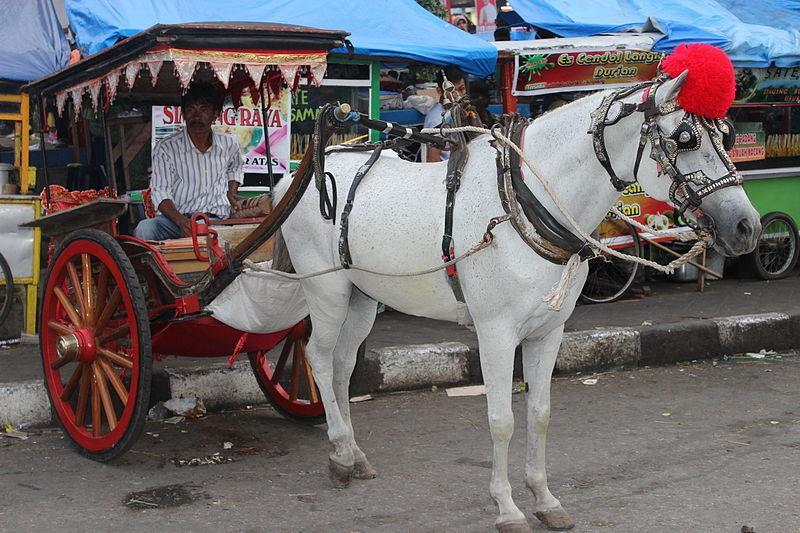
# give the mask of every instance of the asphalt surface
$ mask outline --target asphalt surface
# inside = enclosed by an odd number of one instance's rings
[[[668,324],[691,320],[703,320],[712,318],[773,312],[796,313],[800,310],[800,267],[789,278],[775,281],[763,281],[750,278],[732,278],[707,282],[705,292],[696,292],[696,283],[677,283],[661,281],[646,284],[649,296],[638,295],[610,304],[579,305],[566,324],[565,331],[579,331],[612,327],[639,326],[646,322],[654,324]],[[477,347],[477,338],[474,332],[458,324],[405,315],[392,311],[378,314],[373,330],[365,343],[370,348],[382,348],[392,346],[446,342],[462,342],[471,347]],[[41,379],[41,365],[38,345],[19,345],[8,348],[0,348],[0,384]],[[225,358],[213,359],[167,358],[163,364],[170,367],[189,367],[227,364],[227,353]],[[798,332],[798,347],[800,347],[800,332]]]
[[[347,490],[334,490],[327,481],[327,442],[324,427],[304,427],[285,421],[268,407],[214,414],[176,425],[150,422],[136,447],[112,464],[96,464],[79,456],[57,430],[40,430],[25,441],[0,438],[0,531],[151,531],[386,532],[410,531],[492,532],[496,508],[488,493],[491,451],[483,397],[449,398],[441,391],[379,395],[375,400],[351,405],[359,443],[379,472],[377,480],[355,481]],[[613,532],[738,532],[746,525],[756,532],[800,532],[800,356],[796,353],[758,360],[737,359],[597,374],[595,386],[582,383],[587,376],[564,376],[553,382],[548,464],[551,489],[577,522],[576,531]],[[516,394],[513,403],[517,417],[510,467],[514,499],[538,532],[542,528],[532,515],[532,499],[524,485],[524,394]],[[197,466],[176,466],[182,461],[215,453],[235,462]]]

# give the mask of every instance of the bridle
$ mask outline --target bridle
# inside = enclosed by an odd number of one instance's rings
[[[649,142],[651,146],[650,157],[659,164],[659,175],[667,174],[672,181],[669,192],[670,199],[677,209],[677,214],[682,216],[687,209],[696,214],[698,219],[703,215],[699,210],[703,198],[722,188],[741,184],[742,180],[728,154],[735,141],[734,124],[728,119],[711,119],[686,112],[677,127],[671,132],[665,133],[658,124],[657,118],[681,110],[675,98],[661,104],[656,104],[656,93],[668,78],[662,75],[652,81],[615,91],[606,96],[599,107],[591,113],[592,126],[589,132],[593,137],[593,147],[598,160],[609,175],[612,185],[620,192],[636,181],[644,149]],[[613,168],[604,141],[605,128],[613,125],[635,112],[642,112],[644,116],[633,173],[634,182],[627,182],[619,178]],[[703,131],[707,132],[716,151],[728,172],[718,179],[709,178],[702,169],[686,174],[679,171],[675,163],[680,153],[699,150]],[[641,104],[620,101],[641,90],[643,91]]]

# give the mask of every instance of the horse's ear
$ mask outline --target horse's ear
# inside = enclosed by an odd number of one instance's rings
[[[675,78],[670,79],[662,84],[658,89],[656,93],[656,104],[660,106],[668,101],[676,99],[681,88],[685,82],[688,75],[688,70],[685,70]]]

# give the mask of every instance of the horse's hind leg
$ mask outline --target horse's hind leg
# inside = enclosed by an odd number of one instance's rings
[[[493,461],[490,488],[490,493],[496,502],[500,513],[494,525],[502,533],[526,533],[531,531],[524,514],[518,508],[513,501],[508,476],[508,450],[514,427],[514,419],[511,403],[511,393],[514,355],[516,346],[511,333],[495,324],[475,324],[478,335],[481,365],[486,394],[489,426],[493,443]]]
[[[548,529],[559,530],[571,529],[575,524],[570,516],[565,512],[560,503],[549,491],[547,480],[545,454],[546,437],[550,419],[550,386],[552,374],[563,334],[563,325],[540,339],[527,339],[522,342],[524,376],[529,388],[527,395],[527,416],[528,438],[525,476],[526,484],[533,493],[535,500],[535,515]]]
[[[334,365],[333,384],[338,406],[351,435],[350,445],[354,458],[354,464],[353,477],[360,479],[370,479],[376,477],[377,473],[369,463],[365,455],[355,442],[350,413],[349,394],[349,383],[356,363],[357,351],[368,335],[372,328],[375,320],[377,308],[377,302],[354,287],[351,294],[349,308],[334,353]]]
[[[313,278],[302,282],[312,322],[312,332],[307,347],[307,356],[325,408],[329,439],[334,448],[329,457],[330,476],[334,485],[339,488],[347,487],[352,479],[354,464],[354,456],[351,445],[353,439],[351,427],[346,423],[334,391],[334,352],[347,316],[351,292],[355,289],[345,277],[338,276],[326,276],[322,279]]]

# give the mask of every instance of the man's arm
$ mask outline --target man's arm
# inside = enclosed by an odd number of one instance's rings
[[[162,146],[158,145],[154,151],[152,160],[153,164],[153,173],[150,184],[153,203],[162,214],[166,216],[181,228],[183,236],[191,236],[190,220],[179,211],[174,202],[172,194],[172,179],[176,172],[174,166],[165,152]]]
[[[241,153],[241,149],[238,142],[234,142],[234,147],[231,151],[227,165],[225,175],[228,183],[227,198],[231,205],[231,211],[234,212],[242,208],[243,199],[238,196],[238,188],[243,182],[243,158]]]

